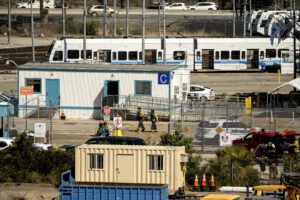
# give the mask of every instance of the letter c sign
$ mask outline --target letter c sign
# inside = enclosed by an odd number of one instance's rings
[[[158,76],[158,84],[169,84],[169,73],[159,73]]]

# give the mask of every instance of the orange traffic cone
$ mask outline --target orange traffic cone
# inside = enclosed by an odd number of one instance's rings
[[[216,187],[213,174],[212,173],[210,184],[209,191],[213,192],[216,191]]]
[[[61,120],[65,120],[66,118],[66,114],[65,116],[64,110],[62,110],[61,119]]]
[[[199,186],[198,179],[198,177],[196,173],[195,178],[194,185],[192,185],[196,187]]]
[[[193,187],[194,192],[195,191],[199,191],[200,187],[199,189],[198,175],[196,173]]]
[[[206,177],[204,172],[202,180],[201,189],[202,191],[206,191],[207,187],[205,186],[207,186],[206,183]]]

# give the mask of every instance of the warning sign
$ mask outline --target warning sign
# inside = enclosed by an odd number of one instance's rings
[[[104,109],[104,114],[106,115],[110,115],[110,107],[109,106],[105,106]]]
[[[32,95],[33,93],[33,86],[21,86],[20,89],[20,95]]]
[[[120,117],[114,117],[113,122],[114,126],[117,128],[121,128],[122,126],[122,118]]]
[[[221,126],[219,126],[215,128],[216,133],[221,134],[219,133],[223,132],[223,130]]]

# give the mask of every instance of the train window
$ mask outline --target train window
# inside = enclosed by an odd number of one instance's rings
[[[231,51],[231,59],[234,60],[240,60],[240,51]]]
[[[88,59],[92,59],[92,50],[86,50],[86,58]],[[84,54],[84,50],[81,50],[81,57],[83,60]]]
[[[162,60],[162,52],[160,50],[158,53],[158,60]]]
[[[113,52],[113,60],[117,60],[117,56],[116,52]]]
[[[196,58],[197,60],[201,60],[201,51],[197,51],[196,54]]]
[[[245,51],[242,51],[242,59],[245,59]]]
[[[264,59],[264,51],[260,51],[260,59]]]
[[[220,52],[218,51],[216,51],[215,54],[215,59],[218,60],[219,60],[220,56]]]
[[[140,60],[144,59],[142,57],[142,52],[139,52],[139,60]]]
[[[53,61],[62,61],[63,59],[63,51],[55,51],[55,53],[53,57]]]
[[[185,60],[185,52],[183,51],[174,51],[173,54],[173,59],[176,60]]]
[[[68,50],[68,58],[71,59],[79,59],[79,50]]]
[[[266,49],[266,58],[275,58],[276,56],[276,49]]]
[[[289,49],[278,49],[278,58],[281,58],[281,53],[284,51],[289,51]]]
[[[97,60],[97,52],[94,52],[94,60]]]
[[[221,60],[228,60],[230,56],[229,51],[221,51]]]
[[[137,51],[130,51],[129,54],[129,60],[137,60]]]
[[[118,60],[127,60],[127,52],[125,51],[119,51],[118,54]]]

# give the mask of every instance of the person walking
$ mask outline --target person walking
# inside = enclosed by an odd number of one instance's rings
[[[140,127],[144,133],[145,128],[143,124],[144,117],[144,113],[141,108],[142,107],[138,107],[137,118],[137,119],[139,122],[137,129],[137,133],[138,132],[140,131]]]
[[[154,109],[151,109],[151,123],[152,121],[151,130],[153,132],[157,132],[157,128],[156,123],[158,120],[157,114],[155,113]]]

